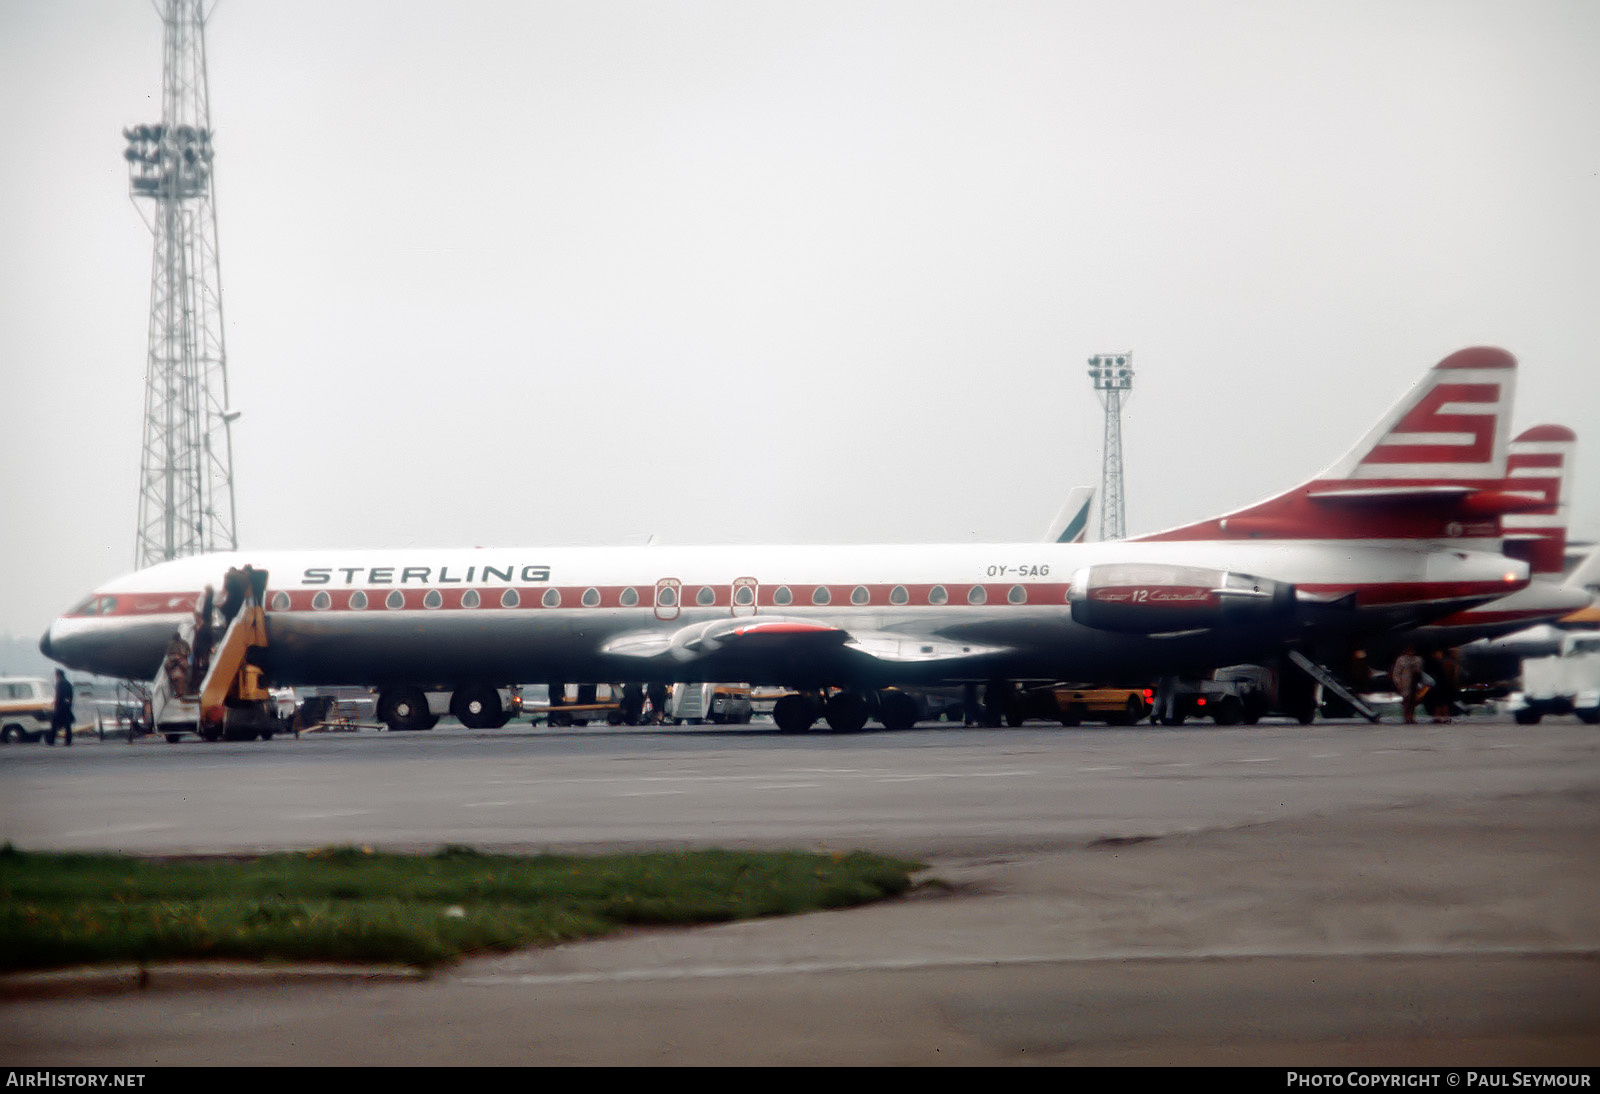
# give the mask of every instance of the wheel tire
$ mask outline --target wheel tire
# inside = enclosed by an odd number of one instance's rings
[[[1233,696],[1228,696],[1215,704],[1212,713],[1213,722],[1218,726],[1239,724],[1245,718],[1242,704],[1238,698]]]
[[[1136,724],[1144,718],[1148,712],[1139,697],[1131,696],[1127,700],[1123,710],[1118,713],[1108,714],[1105,720],[1107,725],[1114,726],[1131,726]],[[1161,722],[1152,715],[1152,723],[1157,725]]]
[[[168,743],[175,744],[181,740],[182,734],[178,733],[167,733],[163,736]]]
[[[18,739],[19,731],[18,727],[14,725],[8,725],[0,729],[0,743],[8,744],[14,743]]]
[[[810,729],[817,717],[816,707],[809,699],[801,695],[786,695],[776,701],[772,714],[773,720],[781,732],[790,733],[804,732]]]
[[[455,691],[452,695],[450,707],[451,712],[465,727],[474,729],[493,728],[504,725],[506,720],[498,690],[486,685],[469,685]]]
[[[1588,708],[1575,711],[1576,716],[1585,724],[1594,725],[1600,724],[1600,708]]]
[[[391,732],[412,731],[431,729],[435,720],[428,708],[426,696],[420,689],[410,686],[384,690],[380,696],[378,713],[379,719],[385,722]]]
[[[824,707],[824,718],[835,733],[858,733],[865,725],[870,714],[869,706],[864,696],[855,693],[845,692],[831,697]]]
[[[878,719],[886,730],[898,731],[912,728],[918,722],[918,712],[915,700],[902,692],[890,691],[879,694]]]

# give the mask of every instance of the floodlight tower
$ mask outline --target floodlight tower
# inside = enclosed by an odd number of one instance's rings
[[[159,10],[164,26],[162,120],[124,129],[131,196],[154,237],[147,347],[146,388],[135,565],[141,567],[168,559],[237,547],[231,460],[231,423],[238,415],[229,410],[214,193],[212,137],[204,43],[206,13],[202,0],[164,0]]]
[[[1125,533],[1122,452],[1120,425],[1121,400],[1124,393],[1131,394],[1134,372],[1131,352],[1099,355],[1090,358],[1088,373],[1105,409],[1104,449],[1100,504],[1100,540],[1122,539]]]

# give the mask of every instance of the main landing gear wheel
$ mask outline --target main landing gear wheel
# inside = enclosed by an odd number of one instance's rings
[[[378,711],[379,718],[386,723],[391,731],[407,731],[432,729],[437,720],[430,712],[425,694],[416,687],[400,687],[392,689],[385,689],[380,696]]]
[[[815,704],[805,695],[792,694],[784,696],[775,703],[772,714],[774,720],[780,731],[788,733],[801,732],[808,730],[817,718],[818,712]]]
[[[885,729],[897,731],[912,728],[918,720],[918,710],[915,700],[904,692],[894,691],[880,692],[878,698],[879,702],[878,719]]]
[[[481,729],[501,728],[509,720],[509,716],[503,709],[498,690],[486,685],[470,685],[454,691],[451,702],[451,712],[466,728]]]
[[[865,725],[870,713],[868,704],[864,696],[855,693],[845,692],[833,696],[827,702],[824,709],[824,717],[833,731],[841,733],[858,733]]]

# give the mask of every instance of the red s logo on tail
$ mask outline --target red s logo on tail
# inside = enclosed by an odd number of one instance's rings
[[[1442,383],[1433,387],[1392,429],[1388,436],[1368,453],[1362,464],[1480,464],[1493,459],[1496,414],[1445,412],[1457,404],[1486,404],[1494,408],[1500,402],[1500,385],[1491,383]]]

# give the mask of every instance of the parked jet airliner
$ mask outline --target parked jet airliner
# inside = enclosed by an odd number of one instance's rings
[[[1515,489],[1539,500],[1535,506],[1505,517],[1506,554],[1529,562],[1531,580],[1525,588],[1505,597],[1449,614],[1404,636],[1420,648],[1452,648],[1480,639],[1501,637],[1535,625],[1561,619],[1590,605],[1594,597],[1578,582],[1566,582],[1564,571],[1577,437],[1571,429],[1556,425],[1538,425],[1522,432],[1510,444],[1507,475]]]
[[[795,694],[773,712],[782,729],[802,729],[822,716],[836,729],[858,728],[874,708],[885,725],[907,724],[908,713],[889,686],[1150,676],[1264,659],[1286,648],[1410,627],[1507,594],[1528,582],[1528,565],[1500,553],[1501,517],[1531,505],[1505,476],[1516,361],[1502,349],[1474,348],[1455,353],[1432,368],[1352,451],[1327,471],[1293,490],[1223,517],[1121,542],[807,547],[610,548],[250,552],[177,559],[107,583],[52,625],[40,648],[75,669],[148,680],[203,587],[246,562],[266,572],[267,646],[255,652],[270,681],[285,685],[369,683],[381,688],[380,714],[396,728],[427,725],[423,688],[451,689],[452,709],[476,719],[498,714],[497,685],[511,682],[737,680],[809,690],[840,689],[825,705]]]

